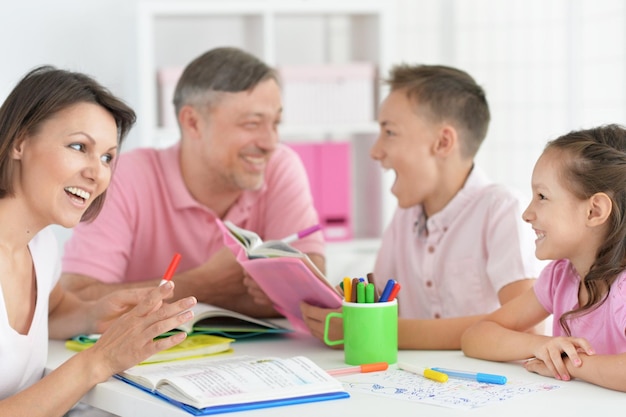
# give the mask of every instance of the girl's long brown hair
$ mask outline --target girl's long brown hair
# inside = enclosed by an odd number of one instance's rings
[[[626,130],[621,126],[613,124],[591,129],[571,132],[548,143],[545,150],[552,149],[564,152],[562,176],[565,184],[574,195],[581,199],[587,199],[596,193],[602,192],[608,195],[613,203],[609,219],[608,232],[604,243],[598,248],[595,260],[582,282],[589,295],[588,300],[578,308],[563,314],[560,319],[560,324],[567,334],[571,335],[568,322],[571,318],[585,314],[600,306],[607,298],[612,284],[626,267],[626,196]]]

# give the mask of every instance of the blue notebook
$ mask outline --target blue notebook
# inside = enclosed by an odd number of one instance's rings
[[[349,397],[340,382],[328,374],[309,359],[301,356],[286,359],[274,358],[258,358],[246,356],[234,356],[227,359],[203,358],[171,363],[137,366],[117,375],[116,378],[154,395],[194,415],[210,415],[223,413],[345,398]]]

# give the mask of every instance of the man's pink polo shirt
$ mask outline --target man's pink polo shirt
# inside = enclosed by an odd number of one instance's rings
[[[216,217],[212,211],[199,203],[190,195],[182,179],[179,158],[180,148],[178,144],[165,149],[138,149],[124,153],[119,158],[102,212],[92,223],[80,223],[74,230],[64,249],[62,272],[87,275],[105,282],[131,282],[161,277],[175,252],[183,255],[178,268],[179,273],[205,263],[224,243],[215,221]],[[245,191],[229,211],[225,218],[242,227],[257,232],[264,240],[279,239],[319,222],[314,206],[305,169],[295,152],[280,144],[267,165],[264,187],[256,191]],[[322,233],[314,233],[308,237],[293,243],[294,247],[306,253],[324,254],[324,243]]]
[[[519,198],[502,186],[491,183],[482,171],[474,167],[464,186],[444,209],[425,220],[421,205],[405,209],[398,208],[384,234],[375,265],[374,272],[378,287],[383,287],[388,279],[394,279],[402,285],[398,298],[400,317],[425,319],[454,317],[488,313],[499,307],[498,292],[504,286],[517,280],[538,277],[542,264],[535,257],[534,235],[531,227],[523,222],[521,215],[523,208]]]

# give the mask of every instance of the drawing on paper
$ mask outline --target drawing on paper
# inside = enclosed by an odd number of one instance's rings
[[[391,369],[384,372],[377,372],[373,374],[356,374],[340,378],[346,390],[350,392],[362,392],[405,400],[425,403],[452,408],[458,408],[467,409],[479,407],[534,393],[550,391],[560,388],[560,385],[548,383],[540,383],[521,380],[510,380],[504,385],[489,384],[459,379],[450,379],[445,383],[436,382],[402,370]]]

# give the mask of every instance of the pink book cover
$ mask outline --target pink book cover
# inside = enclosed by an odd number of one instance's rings
[[[218,225],[222,231],[224,244],[233,252],[237,260],[251,277],[273,302],[276,310],[287,318],[296,331],[309,332],[308,327],[304,323],[300,309],[300,303],[304,301],[310,304],[326,308],[340,308],[342,300],[340,296],[305,254],[297,257],[282,257],[249,259],[246,250],[239,240],[233,236],[224,224],[218,220]]]

